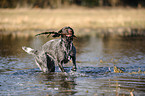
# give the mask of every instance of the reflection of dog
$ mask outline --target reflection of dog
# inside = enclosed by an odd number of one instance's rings
[[[76,49],[73,44],[73,37],[75,37],[73,29],[70,27],[65,27],[61,29],[58,33],[56,32],[51,32],[51,34],[54,34],[53,37],[57,37],[61,36],[61,39],[55,39],[51,40],[44,44],[40,50],[35,50],[27,47],[23,47],[21,48],[29,54],[32,54],[34,56],[36,64],[37,64],[40,69],[44,72],[54,72],[55,70],[55,64],[58,64],[62,72],[64,72],[63,64],[68,62],[71,58],[73,62],[73,66],[72,70],[75,71],[76,71],[77,67],[76,69]],[[38,35],[40,35],[39,33]]]

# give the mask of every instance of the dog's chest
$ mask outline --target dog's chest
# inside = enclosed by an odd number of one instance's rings
[[[57,48],[55,54],[56,52],[57,59],[60,61],[64,61],[64,63],[67,63],[70,59],[70,52],[71,52],[70,48],[69,48],[65,46],[61,46]]]
[[[47,54],[51,55],[55,61],[59,62],[64,61],[65,61],[66,64],[70,59],[70,53],[72,48],[71,47],[73,46],[69,46],[64,43],[60,40],[56,39],[49,41],[45,44],[44,45],[42,49],[44,52],[47,52]]]

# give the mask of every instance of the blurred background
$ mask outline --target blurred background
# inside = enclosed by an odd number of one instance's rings
[[[30,96],[50,96],[48,95],[57,96],[61,95],[64,96],[84,96],[88,95],[93,96],[145,96],[145,0],[0,0],[0,95],[4,96],[11,95],[17,96],[21,95]],[[76,72],[71,72],[72,64],[70,62],[64,66],[68,73],[68,75],[61,73],[56,63],[56,73],[51,73],[45,74],[41,72],[39,68],[35,64],[33,56],[27,54],[20,48],[23,46],[27,46],[31,47],[35,49],[39,49],[42,45],[53,38],[50,36],[48,39],[44,34],[43,36],[35,37],[36,34],[46,31],[57,31],[66,26],[69,26],[73,28],[77,37],[73,42],[77,50],[77,66],[78,68]]]
[[[125,30],[139,29],[143,30],[145,26],[145,20],[144,16],[145,12],[144,8],[145,6],[145,1],[143,0],[90,0],[1,0],[0,3],[0,32],[2,33],[7,32],[19,32],[22,34],[25,30],[25,34],[27,34],[26,30],[27,32],[29,29],[29,33],[34,33],[31,31],[37,32],[53,29],[58,30],[65,26],[70,26],[76,29],[76,34],[80,35],[79,30],[84,30],[83,34],[88,32],[90,30],[95,29],[95,30],[100,28],[103,29],[110,30],[110,32],[114,32],[114,28],[117,28],[117,30],[122,32]]]
[[[1,0],[0,7],[3,8],[58,8],[69,7],[74,5],[78,6],[82,6],[91,8],[96,7],[116,7],[120,6],[125,7],[133,7],[138,8],[145,7],[145,1],[143,0]]]

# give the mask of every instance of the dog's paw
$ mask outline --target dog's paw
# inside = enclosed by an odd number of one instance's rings
[[[75,67],[70,70],[75,71],[78,69]]]

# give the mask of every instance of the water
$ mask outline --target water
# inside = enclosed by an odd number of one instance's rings
[[[9,35],[7,36],[1,36],[0,41],[0,95],[4,96],[11,95],[20,96],[20,95],[43,96],[53,95],[54,96],[61,95],[65,96],[66,95],[74,95],[107,96],[127,96],[131,95],[140,96],[145,96],[145,39],[137,37],[106,37],[102,38],[95,36],[86,36],[75,39],[74,44],[77,50],[77,65],[78,69],[75,73],[70,71],[72,65],[73,64],[69,63],[65,65],[65,69],[67,70],[67,74],[61,72],[57,66],[55,73],[46,74],[40,71],[35,64],[33,57],[24,52],[21,48],[23,46],[29,46],[33,48],[38,48],[49,39],[45,37],[39,37],[37,38],[32,36],[28,36],[22,37]],[[120,69],[124,73],[115,71],[114,70],[116,66],[118,70]]]

